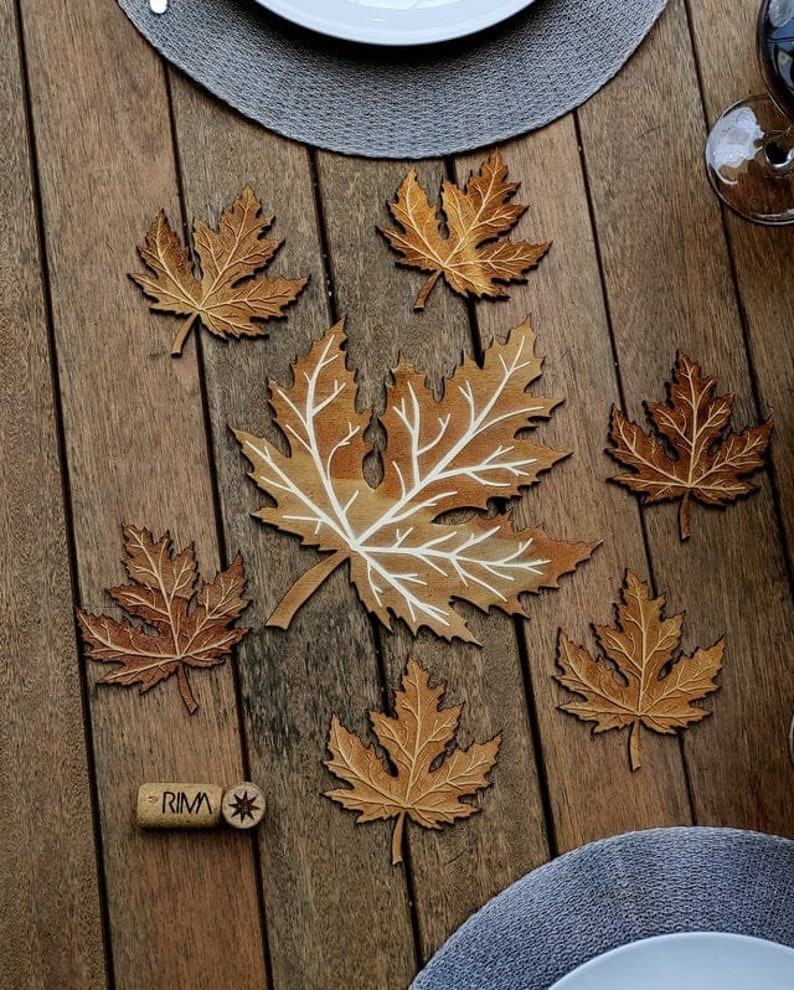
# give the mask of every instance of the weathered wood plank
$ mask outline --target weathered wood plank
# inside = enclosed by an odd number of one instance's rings
[[[650,574],[635,497],[603,482],[618,469],[603,455],[610,407],[622,385],[631,417],[641,418],[641,399],[660,399],[678,346],[737,392],[737,425],[775,412],[774,473],[789,541],[794,530],[794,433],[786,415],[790,390],[791,234],[727,221],[747,339],[744,335],[718,208],[702,175],[703,118],[683,1],[676,0],[653,35],[620,76],[581,111],[581,128],[608,303],[605,308],[572,117],[502,151],[531,208],[516,236],[554,239],[552,253],[507,302],[476,306],[477,343],[465,308],[439,285],[424,315],[410,311],[422,275],[399,268],[374,229],[408,166],[318,155],[333,294],[350,336],[349,361],[359,372],[359,404],[383,407],[383,383],[401,350],[437,386],[461,355],[531,315],[547,365],[533,392],[566,398],[538,438],[574,453],[517,502],[516,520],[564,538],[605,540],[590,562],[529,604],[530,618],[519,627],[524,671],[512,622],[463,607],[483,649],[376,627],[339,570],[301,610],[286,633],[262,625],[285,590],[319,558],[288,535],[268,530],[248,515],[262,503],[227,425],[276,436],[266,404],[265,380],[290,383],[290,365],[331,322],[308,152],[242,121],[176,75],[171,80],[187,214],[212,221],[248,181],[276,216],[274,235],[287,237],[272,271],[313,276],[311,286],[269,339],[228,344],[206,336],[177,362],[169,357],[171,321],[151,315],[123,274],[136,266],[133,248],[158,208],[181,220],[164,81],[158,62],[109,0],[93,6],[22,0],[38,149],[81,600],[96,611],[109,609],[103,588],[120,580],[122,519],[195,541],[205,574],[241,548],[254,602],[244,620],[255,628],[239,655],[246,743],[241,747],[231,666],[195,679],[202,710],[189,720],[170,684],[139,700],[132,692],[93,688],[89,694],[117,986],[266,986],[256,879],[261,879],[273,987],[403,987],[422,959],[487,898],[550,855],[604,834],[691,820],[680,749],[674,740],[643,733],[643,770],[630,774],[623,735],[598,735],[555,708],[565,696],[552,680],[558,628],[592,648],[589,621],[609,622],[625,568]],[[15,636],[2,642],[0,751],[33,754],[42,765],[34,791],[18,788],[23,760],[0,760],[0,794],[12,808],[52,807],[48,767],[64,772],[54,807],[79,816],[74,835],[29,821],[0,838],[0,878],[15,900],[0,916],[0,939],[15,947],[18,986],[103,986],[102,944],[67,552],[38,255],[16,50],[7,45],[0,94],[14,110],[4,121],[0,199],[9,234],[0,250],[0,443],[14,469],[0,480],[0,526],[16,553],[0,579]],[[784,740],[794,694],[785,644],[791,641],[792,607],[770,484],[726,513],[695,507],[693,539],[678,543],[675,506],[644,511],[656,585],[673,612],[686,608],[685,651],[728,635],[723,687],[706,705],[716,713],[683,737],[696,821],[792,833],[794,802]],[[448,684],[447,702],[465,701],[460,744],[504,732],[504,747],[478,816],[435,834],[409,825],[406,870],[389,865],[390,823],[364,826],[320,795],[335,783],[322,766],[330,712],[365,736],[367,710],[384,708],[412,654]],[[256,856],[242,835],[141,836],[131,823],[135,789],[146,778],[238,780],[246,768],[265,788],[269,807]],[[709,117],[758,86],[751,38],[756,0],[727,11],[724,0],[698,0],[691,11]],[[537,760],[542,759],[553,833],[546,836]],[[435,191],[441,164],[421,163],[420,178]],[[219,544],[211,485],[215,460],[222,522]],[[14,6],[0,0],[0,24],[14,34]],[[201,398],[203,367],[212,432],[206,437]],[[460,180],[483,159],[479,154],[455,163]],[[58,753],[41,744],[44,717]],[[29,424],[39,428],[32,457]]]
[[[103,936],[79,661],[72,612],[72,592],[42,272],[17,31],[15,4],[0,2],[0,30],[5,41],[0,51],[0,103],[5,109],[0,126],[0,214],[5,219],[0,248],[0,510],[3,556],[0,572],[0,800],[5,824],[0,833],[0,937],[3,986],[14,988],[84,987],[89,990],[106,986]]]
[[[194,539],[202,570],[211,576],[218,563],[215,520],[197,369],[192,346],[178,362],[169,356],[170,321],[152,315],[124,273],[136,268],[135,247],[160,207],[179,219],[168,108],[160,63],[112,1],[67,5],[47,1],[22,3],[24,34],[29,58],[34,127],[39,156],[43,211],[70,477],[78,573],[84,607],[98,612],[109,607],[103,588],[123,581],[121,521],[170,532],[180,546]],[[195,679],[201,710],[191,719],[170,683],[141,698],[133,690],[92,689],[90,697],[116,987],[150,986],[262,986],[265,980],[251,842],[238,832],[142,834],[133,823],[134,797],[144,780],[208,780],[227,785],[243,777],[232,669],[230,665]]]
[[[292,383],[291,365],[331,323],[308,152],[304,149],[268,134],[220,106],[181,78],[174,78],[174,106],[188,214],[214,220],[248,182],[257,193],[267,214],[276,213],[271,235],[285,240],[269,271],[291,277],[310,274],[311,282],[285,320],[273,321],[268,339],[225,343],[205,336],[203,347],[225,533],[230,552],[242,547],[251,577],[253,633],[243,647],[240,661],[251,766],[267,791],[268,815],[260,841],[269,946],[275,987],[367,988],[406,986],[416,966],[407,891],[401,872],[390,867],[387,825],[358,827],[353,816],[320,795],[338,783],[322,766],[331,714],[336,713],[348,728],[367,731],[366,711],[382,707],[375,646],[370,625],[343,569],[333,574],[298,612],[287,631],[263,627],[266,620],[292,582],[317,562],[318,556],[295,538],[264,526],[249,514],[268,499],[245,477],[248,466],[228,426],[277,439],[267,405],[266,382]]]
[[[503,743],[491,788],[479,797],[480,815],[437,832],[410,826],[408,839],[422,955],[425,959],[465,918],[513,880],[549,857],[541,799],[513,622],[503,615],[491,614],[487,619],[461,604],[483,648],[445,642],[425,632],[415,639],[403,624],[395,620],[392,633],[379,628],[378,636],[384,659],[390,702],[408,658],[414,656],[432,671],[434,679],[447,682],[447,703],[465,702],[460,741],[464,745],[503,733]],[[430,386],[438,390],[443,376],[452,374],[464,351],[471,352],[472,338],[465,306],[439,282],[421,314],[411,308],[426,275],[395,266],[395,258],[374,227],[392,224],[385,203],[393,197],[410,164],[365,162],[324,154],[318,157],[334,288],[340,313],[347,314],[351,363],[360,373],[359,403],[383,412],[384,386],[400,354],[427,376]],[[440,186],[442,165],[425,161],[417,167],[419,179],[434,198]]]
[[[644,759],[651,772],[630,772],[625,733],[593,736],[589,726],[557,710],[557,705],[572,698],[553,681],[559,629],[594,651],[590,622],[609,623],[626,568],[648,575],[638,512],[622,494],[603,482],[609,466],[602,453],[610,406],[619,397],[573,117],[568,117],[527,138],[510,143],[502,150],[513,180],[522,183],[516,200],[530,205],[514,233],[514,239],[553,240],[550,252],[524,285],[511,287],[508,302],[479,302],[476,310],[485,341],[530,314],[538,337],[537,351],[545,357],[543,376],[531,391],[565,400],[537,433],[542,442],[572,454],[527,491],[515,508],[517,526],[541,526],[552,538],[603,542],[591,558],[561,582],[560,589],[530,599],[527,619],[522,626],[554,827],[555,849],[561,852],[596,838],[637,828],[688,823],[690,812],[679,748],[671,741],[643,734]],[[477,157],[460,163],[459,176],[478,165]]]
[[[792,273],[792,252],[794,248],[794,228],[789,226],[777,228],[749,224],[725,210],[725,215],[762,415],[774,415],[772,465],[780,496],[780,503],[790,556],[794,547],[794,422],[788,414],[794,377],[794,349],[792,345],[791,312],[794,305],[794,277]],[[691,11],[694,38],[700,67],[708,120],[711,124],[721,112],[736,101],[764,91],[755,53],[756,18],[760,4],[754,0],[742,0],[731,7],[730,16],[726,16],[722,5],[714,0],[701,0]]]
[[[681,0],[673,0],[650,40],[612,84],[593,99],[581,112],[582,133],[619,363],[629,416],[642,418],[642,399],[660,400],[678,347],[718,377],[721,391],[736,390],[734,420],[739,429],[759,416],[752,400],[751,380],[718,205],[708,186],[702,159],[705,131],[685,10]],[[794,618],[769,482],[761,476],[761,492],[723,512],[695,507],[692,536],[687,544],[679,542],[675,506],[650,507],[645,514],[657,588],[667,594],[669,611],[688,610],[683,646],[709,645],[724,634],[727,644],[721,691],[705,704],[715,715],[686,732],[684,745],[697,822],[792,833],[794,803],[785,733],[794,698],[790,660],[779,644],[791,642]],[[759,265],[755,275],[771,294],[779,290]]]

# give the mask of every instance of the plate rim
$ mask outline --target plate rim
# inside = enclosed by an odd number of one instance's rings
[[[687,931],[663,933],[633,940],[614,947],[587,960],[561,977],[549,987],[549,990],[567,990],[569,978],[584,974],[602,964],[605,959],[617,957],[635,950],[637,946],[652,943],[680,941],[693,941],[697,939],[705,939],[709,941],[751,944],[774,947],[790,955],[794,961],[794,947],[769,939],[737,932],[706,930],[687,930]]]
[[[487,12],[482,12],[482,3],[475,0],[455,0],[432,7],[415,9],[368,7],[372,11],[377,11],[382,23],[376,25],[336,19],[322,14],[307,13],[302,4],[293,0],[254,0],[259,6],[299,26],[339,40],[389,47],[410,47],[450,41],[469,36],[503,21],[534,4],[537,0],[502,0],[489,6]],[[479,10],[451,24],[438,22],[438,12],[463,2]],[[350,0],[325,0],[323,7],[354,8],[365,9],[363,5]],[[419,19],[419,24],[412,28],[399,25],[400,16],[409,12]],[[398,26],[392,26],[389,21],[396,18]]]

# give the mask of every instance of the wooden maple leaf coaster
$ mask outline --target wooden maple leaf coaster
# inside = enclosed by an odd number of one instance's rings
[[[242,597],[246,581],[242,559],[239,552],[229,568],[218,573],[211,584],[200,584],[193,545],[175,553],[168,532],[156,542],[148,530],[125,525],[123,529],[126,554],[125,566],[132,580],[131,584],[108,589],[109,596],[130,615],[140,620],[140,625],[78,610],[77,616],[89,659],[119,664],[104,675],[97,683],[129,686],[138,685],[141,694],[176,674],[180,695],[191,716],[199,709],[188,680],[188,668],[200,669],[219,665],[250,630],[230,627],[250,603]]]
[[[230,210],[222,212],[217,232],[196,219],[193,228],[193,245],[201,267],[201,278],[195,277],[189,253],[172,230],[163,211],[153,221],[146,235],[145,245],[137,250],[151,273],[130,274],[131,278],[154,302],[149,305],[152,310],[186,317],[173,340],[172,355],[179,355],[191,328],[198,318],[211,333],[221,337],[263,336],[268,332],[263,322],[282,315],[284,309],[295,300],[308,281],[308,277],[295,279],[279,278],[271,280],[256,273],[268,265],[282,242],[264,238],[263,233],[272,223],[273,217],[259,217],[262,205],[247,185]]]
[[[325,792],[325,796],[358,813],[357,823],[395,818],[391,848],[393,865],[401,864],[405,817],[426,828],[435,829],[475,814],[480,808],[460,800],[492,785],[487,776],[495,765],[502,739],[500,734],[484,743],[474,743],[468,749],[450,748],[458,729],[463,704],[440,708],[446,684],[430,685],[430,672],[411,658],[402,679],[402,689],[395,692],[393,717],[372,711],[369,715],[373,732],[392,764],[393,772],[374,746],[366,746],[357,734],[344,728],[336,715],[332,717],[327,745],[332,757],[323,762],[330,772],[351,786]]]
[[[457,294],[481,297],[505,297],[509,294],[498,283],[523,282],[527,271],[538,264],[551,243],[512,242],[504,237],[526,210],[527,206],[508,202],[518,190],[518,184],[505,182],[508,170],[497,151],[476,172],[471,176],[464,191],[446,179],[442,184],[441,202],[447,233],[442,232],[442,222],[412,168],[398,189],[395,201],[387,204],[392,215],[402,229],[378,228],[401,258],[400,264],[432,273],[421,289],[413,308],[421,311],[440,275]]]
[[[629,758],[632,771],[640,768],[640,725],[661,734],[671,734],[711,714],[691,703],[719,689],[714,679],[723,666],[724,637],[708,649],[699,649],[691,656],[675,655],[680,643],[684,613],[663,619],[664,597],[650,598],[650,586],[628,571],[622,591],[622,604],[617,606],[617,627],[593,626],[594,632],[606,659],[593,658],[585,649],[574,644],[561,629],[559,636],[557,662],[562,673],[553,676],[559,683],[582,698],[560,705],[560,709],[586,721],[595,722],[594,733],[629,727]]]
[[[495,342],[486,353],[482,367],[468,357],[446,383],[443,398],[436,400],[419,373],[403,361],[395,371],[382,421],[389,441],[383,454],[384,476],[377,490],[370,488],[362,474],[363,461],[373,447],[363,438],[371,414],[355,410],[355,374],[346,368],[342,324],[332,327],[294,366],[294,384],[289,390],[270,381],[271,408],[291,450],[288,456],[264,438],[234,431],[252,467],[251,478],[277,503],[254,513],[265,523],[303,538],[302,543],[326,552],[321,560],[294,584],[267,622],[286,629],[296,611],[333,571],[347,561],[352,581],[365,607],[389,628],[390,613],[404,620],[414,633],[423,625],[445,638],[476,641],[462,617],[450,606],[455,599],[467,600],[486,612],[492,605],[509,614],[524,613],[520,594],[558,586],[558,579],[592,554],[593,545],[552,541],[539,529],[515,533],[509,514],[451,524],[438,521],[440,515],[456,508],[485,509],[490,498],[515,496],[565,455],[527,439],[525,428],[550,415],[557,402],[525,393],[528,386],[541,372],[541,362],[534,354],[534,335],[528,321],[513,330],[505,343]]]
[[[741,496],[754,492],[758,487],[742,479],[763,467],[772,428],[771,420],[738,433],[728,431],[734,394],[714,395],[715,377],[702,377],[701,368],[684,354],[678,353],[672,381],[668,383],[668,403],[646,403],[646,411],[654,431],[647,434],[614,406],[612,410],[608,454],[632,471],[610,479],[640,494],[644,503],[648,504],[680,499],[679,528],[682,542],[690,537],[690,502],[693,498],[704,505],[725,507]]]

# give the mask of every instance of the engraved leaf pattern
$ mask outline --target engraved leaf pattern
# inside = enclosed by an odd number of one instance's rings
[[[290,444],[287,455],[265,439],[235,430],[243,452],[252,465],[251,478],[276,502],[255,512],[263,522],[301,537],[304,544],[326,552],[323,560],[295,582],[268,622],[286,628],[297,609],[336,568],[347,561],[351,578],[364,605],[389,628],[391,614],[404,620],[414,633],[423,625],[447,639],[475,640],[463,618],[452,607],[453,600],[467,600],[485,611],[494,606],[510,614],[523,613],[521,594],[558,586],[558,579],[590,555],[594,546],[550,540],[540,528],[515,533],[510,513],[487,518],[478,515],[454,525],[437,519],[452,508],[484,509],[492,496],[515,496],[564,456],[525,437],[524,429],[549,415],[557,402],[526,393],[527,386],[541,373],[541,361],[534,355],[534,336],[528,321],[513,330],[505,343],[496,342],[487,350],[482,367],[468,357],[446,383],[443,398],[435,400],[418,372],[403,361],[395,372],[382,421],[388,434],[382,483],[373,490],[362,476],[362,464],[371,447],[363,435],[371,417],[355,410],[355,379],[345,363],[342,324],[332,327],[294,367],[294,385],[289,390],[271,382],[271,402],[276,421]]]
[[[699,366],[684,354],[678,354],[672,380],[668,385],[669,399],[668,403],[647,403],[647,415],[654,430],[647,434],[616,407],[612,411],[609,455],[631,470],[611,479],[639,494],[648,504],[680,499],[679,516],[680,538],[685,541],[690,535],[690,504],[692,499],[708,506],[726,506],[757,488],[744,478],[762,468],[772,429],[771,420],[738,433],[728,430],[734,396],[730,393],[715,395],[715,378],[703,375]]]
[[[148,530],[126,525],[124,529],[125,565],[133,583],[108,589],[108,594],[129,616],[139,620],[139,624],[78,610],[78,621],[89,659],[117,664],[99,679],[100,684],[138,686],[141,694],[176,674],[181,697],[191,716],[198,708],[188,677],[188,668],[206,668],[223,663],[233,646],[242,640],[248,630],[231,626],[249,604],[242,596],[246,581],[242,559],[239,553],[228,568],[218,573],[211,583],[201,584],[193,546],[175,552],[168,532],[157,541]]]
[[[617,606],[617,627],[594,626],[596,637],[604,652],[605,658],[594,657],[560,630],[557,661],[561,672],[554,677],[564,687],[580,697],[558,706],[564,711],[595,724],[594,733],[629,727],[629,762],[633,771],[640,767],[640,725],[660,734],[670,734],[706,717],[710,712],[691,703],[717,690],[716,676],[722,667],[725,646],[723,638],[708,649],[698,649],[692,656],[676,655],[680,645],[684,614],[663,618],[664,597],[652,598],[649,585],[628,571],[622,593],[622,603]]]
[[[173,339],[172,355],[180,354],[193,324],[199,319],[214,335],[226,338],[261,336],[268,333],[263,321],[282,315],[284,309],[294,301],[309,279],[267,278],[260,271],[271,262],[281,242],[265,238],[264,233],[272,222],[272,217],[261,217],[261,204],[250,187],[245,187],[231,208],[221,215],[217,231],[197,219],[194,223],[193,242],[201,267],[201,278],[195,277],[189,253],[170,226],[164,212],[160,212],[151,225],[139,253],[149,271],[130,275],[132,279],[153,301],[151,310],[187,317]]]
[[[401,257],[401,264],[432,273],[420,290],[414,305],[415,310],[423,309],[429,295],[441,275],[454,291],[465,296],[499,298],[508,294],[500,284],[525,280],[526,271],[538,264],[550,247],[549,243],[514,242],[504,236],[513,228],[528,207],[510,202],[518,189],[518,184],[505,181],[509,171],[496,151],[470,179],[464,190],[446,179],[442,184],[441,202],[446,232],[436,209],[418,180],[416,171],[411,169],[399,187],[395,201],[387,205],[399,228],[378,228],[390,245]]]
[[[357,823],[396,818],[392,839],[392,864],[402,863],[402,844],[406,817],[425,828],[436,829],[475,814],[480,808],[460,799],[490,786],[488,775],[494,767],[501,743],[501,735],[496,736],[484,743],[475,743],[466,749],[450,747],[457,733],[463,705],[441,708],[445,684],[431,685],[430,672],[411,658],[402,679],[401,689],[395,692],[393,717],[376,711],[369,713],[372,730],[395,770],[389,768],[374,746],[365,744],[357,734],[345,728],[335,714],[332,718],[327,745],[331,757],[324,762],[329,771],[350,786],[325,792],[325,796],[358,813]]]

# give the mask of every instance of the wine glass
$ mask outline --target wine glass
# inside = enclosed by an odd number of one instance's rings
[[[756,46],[761,71],[769,93],[749,98],[732,106],[717,119],[707,139],[706,161],[709,177],[716,192],[729,208],[744,218],[762,224],[773,225],[794,223],[794,0],[764,0],[760,8],[757,23]]]

